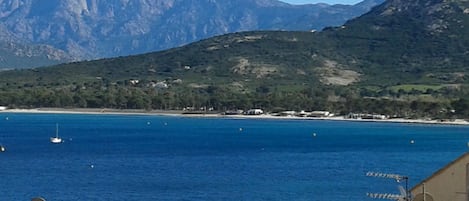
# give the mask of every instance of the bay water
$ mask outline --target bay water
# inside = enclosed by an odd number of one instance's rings
[[[0,143],[8,149],[0,155],[0,201],[18,201],[40,196],[49,201],[63,201],[84,200],[91,201],[128,200],[158,200],[167,201],[198,200],[202,201],[221,200],[272,200],[351,201],[374,200],[367,197],[366,193],[399,193],[397,186],[405,186],[405,182],[365,176],[368,171],[405,175],[409,177],[408,187],[415,185],[467,151],[469,138],[469,126],[408,124],[396,123],[311,120],[275,120],[259,119],[203,118],[139,115],[44,114],[0,113]],[[59,124],[59,134],[65,143],[53,144],[48,139],[55,135],[56,125]]]

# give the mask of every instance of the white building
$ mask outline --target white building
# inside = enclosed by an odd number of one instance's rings
[[[129,83],[133,85],[135,85],[139,84],[140,81],[138,80],[130,80]]]
[[[263,110],[259,109],[251,109],[247,111],[246,114],[249,115],[260,115],[264,114]]]
[[[311,117],[327,117],[331,116],[330,112],[326,111],[313,111],[308,115]]]

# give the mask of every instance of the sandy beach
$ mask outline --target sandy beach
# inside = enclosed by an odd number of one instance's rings
[[[461,125],[469,125],[468,121],[461,119],[448,120],[444,121],[440,120],[414,119],[393,118],[385,119],[357,119],[345,118],[344,116],[322,117],[311,117],[289,116],[280,116],[273,114],[251,115],[226,115],[219,113],[186,112],[179,110],[153,110],[149,111],[145,110],[131,110],[109,109],[104,109],[76,108],[72,109],[64,108],[38,108],[34,109],[11,109],[1,110],[0,113],[31,113],[66,114],[85,114],[108,115],[145,115],[168,116],[195,117],[193,118],[225,118],[248,119],[268,119],[291,120],[324,120],[343,121],[366,122],[377,122],[400,123],[423,124]]]

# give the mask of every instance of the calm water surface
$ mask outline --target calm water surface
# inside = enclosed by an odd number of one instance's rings
[[[351,201],[374,200],[366,197],[366,192],[398,193],[397,185],[406,185],[389,179],[366,177],[365,172],[372,171],[402,174],[410,177],[409,186],[413,186],[468,150],[469,127],[388,123],[377,123],[298,120],[292,121],[278,120],[214,119],[150,116],[27,114],[0,113],[0,143],[7,147],[7,152],[0,154],[0,200],[9,201],[29,200],[39,195],[50,201],[88,200],[98,201],[121,200],[198,200],[202,201],[221,200],[276,200]],[[55,134],[55,123],[59,124],[59,134],[66,142],[57,145],[51,144],[48,139]]]

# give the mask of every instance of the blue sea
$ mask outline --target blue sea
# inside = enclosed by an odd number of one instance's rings
[[[72,201],[76,200],[97,201],[123,200],[200,201],[280,200],[335,201],[361,201],[374,200],[366,196],[367,192],[399,193],[397,186],[406,184],[390,179],[365,176],[368,171],[405,175],[409,177],[409,188],[418,183],[468,150],[469,126],[457,126],[313,120],[268,120],[213,118],[198,118],[134,115],[93,115],[0,113],[0,143],[8,149],[0,155],[0,201],[21,201],[40,196],[49,201]],[[66,141],[61,144],[51,144],[48,139],[55,134],[57,123],[59,127],[59,135]]]

